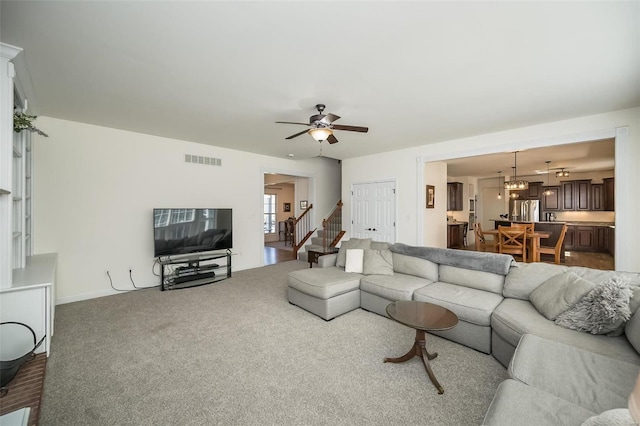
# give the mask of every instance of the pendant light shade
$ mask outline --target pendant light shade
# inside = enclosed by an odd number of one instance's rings
[[[504,188],[508,190],[521,190],[528,189],[529,185],[529,182],[524,180],[517,180],[517,150],[514,153],[514,166],[513,168],[514,172],[512,177],[509,181],[505,181]],[[518,196],[516,196],[511,198],[515,198]]]
[[[549,161],[546,161],[547,167],[547,187],[543,193],[544,196],[549,196],[554,194],[554,193],[549,187],[549,165],[551,161],[547,160]]]

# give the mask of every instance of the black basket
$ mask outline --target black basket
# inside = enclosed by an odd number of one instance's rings
[[[19,322],[13,322],[1,322],[0,325],[10,324],[14,324],[26,327],[32,333],[34,348],[27,353],[15,359],[5,361],[0,359],[0,387],[3,388],[7,386],[15,376],[22,364],[35,357],[35,351],[44,340],[45,336],[36,344],[36,335],[33,329],[27,325]]]

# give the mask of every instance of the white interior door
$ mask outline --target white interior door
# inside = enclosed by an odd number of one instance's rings
[[[381,241],[394,243],[396,234],[395,230],[396,218],[395,207],[396,203],[395,196],[395,182],[375,182],[373,183],[354,184],[352,188],[352,225],[351,236],[355,238],[371,238],[375,241]]]

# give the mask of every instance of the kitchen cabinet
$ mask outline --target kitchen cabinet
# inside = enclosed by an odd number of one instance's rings
[[[610,227],[606,227],[605,230],[605,239],[606,237],[605,246],[605,251],[609,253],[611,256],[615,256],[615,228]]]
[[[591,184],[591,211],[600,211],[604,210],[604,184]]]
[[[615,178],[604,178],[603,181],[603,206],[605,211],[615,211]]]
[[[610,228],[598,226],[594,228],[594,245],[593,249],[600,252],[605,252],[607,247],[607,234],[606,230]]]
[[[529,182],[529,186],[528,189],[522,190],[514,190],[509,192],[515,192],[519,195],[517,199],[541,199],[543,190],[542,182]]]
[[[591,205],[590,201],[591,197],[591,180],[577,180],[575,181],[566,181],[561,183],[561,199],[562,203],[561,210],[568,211],[578,210],[587,211],[591,209]]]
[[[560,201],[561,201],[561,186],[551,186],[547,187],[553,192],[549,195],[542,195],[542,200],[543,210],[548,211],[556,211],[560,210],[561,205]]]
[[[460,211],[464,210],[463,199],[463,184],[459,182],[448,182],[447,185],[447,211]]]
[[[569,225],[565,238],[565,250],[572,251],[607,252],[613,254],[613,245],[614,229],[607,226],[596,226],[574,225]]]
[[[463,221],[462,223],[456,223],[448,224],[447,241],[447,248],[458,248],[463,247],[464,243],[464,229],[466,225]]]
[[[593,250],[595,245],[594,226],[576,226],[575,233],[575,250],[587,250],[585,251]]]

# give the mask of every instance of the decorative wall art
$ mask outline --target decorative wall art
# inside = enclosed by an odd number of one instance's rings
[[[426,208],[434,208],[435,206],[435,187],[431,185],[426,185]]]
[[[286,212],[290,212],[291,210],[291,203],[283,203],[283,211]]]

